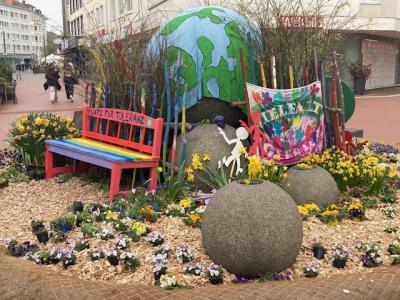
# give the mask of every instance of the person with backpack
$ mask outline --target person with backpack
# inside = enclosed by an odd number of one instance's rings
[[[50,91],[50,102],[52,103],[57,102],[58,96],[58,91],[62,90],[61,89],[61,86],[58,80],[60,77],[58,70],[55,68],[54,64],[50,64],[46,71],[45,77],[46,81],[44,85],[44,89],[47,90],[48,87]]]
[[[78,81],[76,77],[75,77],[71,68],[67,68],[64,73],[64,82],[67,100],[73,102],[74,85],[79,83],[78,82]]]

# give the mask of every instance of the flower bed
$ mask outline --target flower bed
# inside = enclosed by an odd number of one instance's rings
[[[92,185],[78,178],[74,178],[61,183],[57,181],[32,181],[28,183],[13,184],[0,190],[0,200],[4,209],[0,213],[0,238],[13,236],[19,242],[30,241],[37,244],[37,232],[50,229],[50,225],[72,224],[65,234],[65,239],[55,239],[55,232],[49,234],[50,240],[39,246],[42,252],[33,252],[28,256],[33,262],[47,264],[61,272],[87,279],[152,284],[168,288],[187,286],[195,287],[221,283],[225,284],[253,279],[230,273],[213,264],[202,246],[200,226],[204,208],[201,201],[195,201],[193,197],[202,198],[202,194],[191,195],[187,193],[176,202],[168,205],[154,195],[139,190],[127,200],[119,198],[109,207],[105,207],[106,197]],[[299,212],[304,218],[303,227],[304,233],[302,249],[294,265],[280,274],[261,274],[260,280],[296,278],[300,276],[326,276],[356,272],[367,272],[370,267],[387,266],[399,261],[400,252],[396,232],[400,225],[398,204],[398,182],[393,179],[385,179],[385,188],[378,195],[353,187],[342,194],[340,204],[328,207],[318,207],[311,203],[299,207]],[[253,157],[246,172],[252,180],[270,176],[267,170],[275,172],[273,163],[260,165]],[[346,263],[343,269],[333,266],[334,256],[338,257],[340,251],[346,254]],[[325,249],[322,259],[315,258],[313,250],[317,244]],[[13,249],[19,250],[19,246],[14,244]],[[276,172],[286,171],[277,167]],[[388,185],[394,191],[387,192]],[[82,213],[79,200],[84,206]]]

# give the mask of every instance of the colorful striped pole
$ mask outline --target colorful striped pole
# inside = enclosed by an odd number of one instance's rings
[[[169,69],[167,64],[165,61],[164,68],[164,77],[166,94],[167,102],[166,123],[164,134],[163,143],[162,163],[163,167],[163,172],[165,175],[166,171],[167,149],[169,133],[171,118],[171,92],[169,82]]]
[[[174,121],[174,125],[173,142],[171,152],[171,177],[173,177],[174,173],[175,165],[174,167],[176,156],[176,145],[177,141],[178,125],[178,118],[179,102],[180,82],[181,61],[181,54],[179,50],[177,60],[177,66],[175,82],[175,89],[174,104],[175,108]]]

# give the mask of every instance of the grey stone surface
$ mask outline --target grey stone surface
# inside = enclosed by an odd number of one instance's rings
[[[187,147],[186,150],[186,165],[190,165],[194,153],[198,153],[200,156],[207,154],[210,156],[211,160],[207,163],[210,167],[217,168],[219,160],[226,156],[230,155],[232,148],[233,150],[234,145],[228,145],[218,130],[217,125],[213,124],[198,124],[194,129],[186,134]],[[232,139],[236,137],[236,129],[228,125],[227,124],[224,130],[228,138]],[[177,155],[176,159],[180,161],[182,150],[182,136],[179,136],[177,142]],[[205,191],[210,191],[210,188],[200,181],[196,180],[195,183],[198,189]],[[204,177],[204,171],[196,171],[194,172]]]
[[[187,122],[192,123],[197,123],[203,120],[212,118],[216,115],[222,115],[225,119],[225,123],[236,128],[240,126],[239,121],[240,120],[246,121],[247,119],[246,115],[242,112],[240,108],[231,106],[230,103],[226,102],[222,100],[210,98],[203,98],[194,106],[187,110],[186,114]]]
[[[253,276],[268,271],[277,272],[291,266],[295,261],[301,246],[303,234],[302,221],[292,198],[278,186],[268,181],[264,181],[260,184],[246,185],[235,182],[228,184],[217,192],[210,202],[205,211],[201,227],[203,244],[209,256],[215,263],[220,264],[229,271],[236,274]]]
[[[322,168],[318,167],[308,170],[301,170],[294,167],[288,170],[288,176],[282,181],[282,188],[288,192],[297,204],[314,203],[321,207],[338,202],[340,192],[334,179],[329,172]]]

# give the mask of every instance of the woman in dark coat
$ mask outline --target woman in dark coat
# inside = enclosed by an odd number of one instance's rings
[[[50,92],[50,99],[51,103],[57,102],[58,95],[58,91],[61,90],[61,86],[58,81],[60,77],[59,73],[58,72],[53,64],[50,64],[46,71],[45,77],[46,79],[44,86],[45,89],[49,88]]]
[[[64,82],[67,100],[70,100],[72,103],[73,101],[74,85],[79,83],[78,82],[71,69],[67,68],[65,72],[64,73]]]

